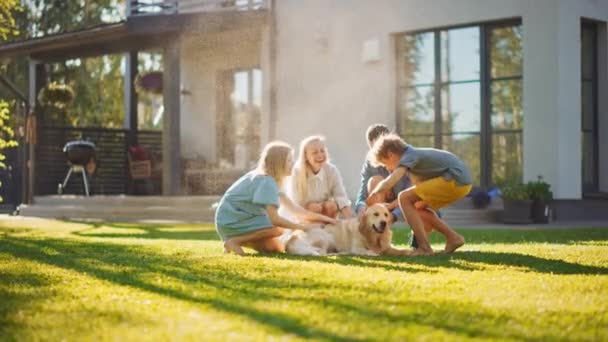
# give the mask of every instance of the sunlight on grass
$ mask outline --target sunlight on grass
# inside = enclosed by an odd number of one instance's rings
[[[0,222],[0,336],[9,340],[149,340],[235,340],[388,340],[435,339],[584,340],[607,340],[608,333],[608,229],[538,230],[462,230],[468,242],[463,250],[451,255],[412,258],[339,256],[313,257],[255,254],[244,258],[224,254],[213,227],[208,225],[168,225],[16,220]],[[404,247],[408,231],[398,228],[395,232],[396,243]],[[433,235],[432,242],[438,249],[444,245],[441,238]]]

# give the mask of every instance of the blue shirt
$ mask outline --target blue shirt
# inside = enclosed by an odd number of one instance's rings
[[[273,226],[266,212],[266,206],[271,205],[279,207],[279,186],[273,178],[267,175],[260,174],[256,171],[250,171],[234,183],[226,192],[223,196],[216,210],[215,223],[219,233],[222,238],[240,235],[263,228],[268,228]]]
[[[468,185],[472,184],[472,177],[468,168],[461,159],[450,152],[443,150],[431,148],[416,148],[408,144],[405,150],[401,157],[399,165],[407,167],[409,171],[417,175],[427,178],[442,177],[447,180],[455,180],[458,185]]]
[[[385,168],[381,166],[375,167],[366,159],[361,171],[361,183],[355,206],[357,213],[362,208],[367,207],[366,202],[368,195],[368,183],[370,178],[377,175],[387,178],[391,173]],[[409,178],[404,175],[393,188],[392,191],[394,198],[396,199],[399,193],[411,186]],[[398,219],[402,218],[401,208],[397,207],[392,210],[393,215]]]

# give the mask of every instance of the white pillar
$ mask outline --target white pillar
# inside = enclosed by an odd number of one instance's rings
[[[530,8],[523,17],[524,81],[524,180],[531,180],[541,175],[551,184],[555,197],[559,199],[580,199],[582,186],[581,171],[581,103],[580,38],[580,16],[567,10],[561,3],[551,0],[539,0],[530,2]]]

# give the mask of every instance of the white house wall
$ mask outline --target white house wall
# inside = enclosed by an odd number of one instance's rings
[[[366,150],[364,131],[370,123],[382,122],[395,127],[395,51],[392,38],[395,33],[522,17],[524,37],[524,177],[531,180],[541,173],[552,184],[557,198],[581,198],[580,93],[580,19],[583,16],[608,21],[608,1],[600,0],[394,0],[373,1],[369,0],[283,0],[275,2],[278,28],[276,65],[277,117],[275,137],[296,144],[307,135],[321,133],[327,137],[329,151],[335,163],[342,172],[348,193],[354,198],[358,187],[360,169]],[[372,62],[362,62],[362,50],[365,41],[376,41],[379,45],[379,59]]]
[[[218,71],[242,68],[243,69],[260,66],[260,46],[261,34],[259,30],[244,30],[219,33],[203,34],[193,34],[182,36],[181,71],[182,90],[181,145],[182,158],[203,158],[207,161],[212,163],[216,161],[216,80]]]

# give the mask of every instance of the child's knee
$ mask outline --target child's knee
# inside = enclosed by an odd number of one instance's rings
[[[279,227],[272,227],[274,228],[270,228],[269,235],[272,237],[276,237],[280,236],[284,233],[284,229]]]
[[[408,190],[404,190],[398,194],[398,200],[400,204],[405,205],[403,204],[414,206],[415,203],[420,200],[415,195],[414,193]]]

